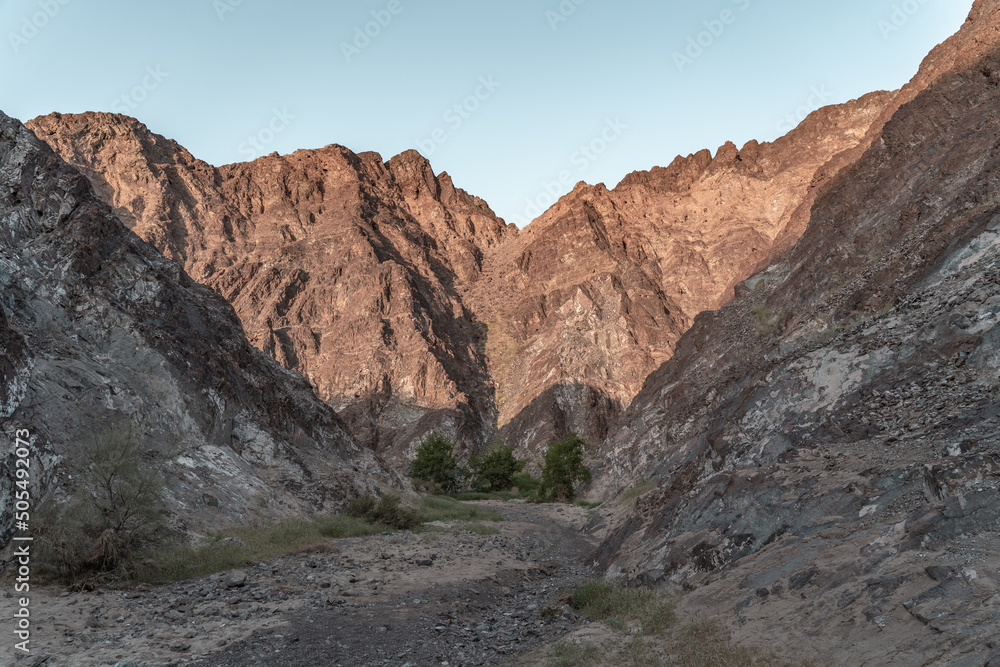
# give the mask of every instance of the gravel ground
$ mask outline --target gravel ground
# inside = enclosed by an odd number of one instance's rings
[[[480,534],[440,523],[434,531],[332,541],[318,549],[245,568],[151,589],[74,593],[53,589],[41,590],[34,599],[37,621],[32,659],[11,664],[138,667],[197,665],[205,667],[327,665],[450,665],[518,664],[516,656],[552,642],[588,624],[568,608],[566,593],[593,575],[585,562],[596,544],[580,532],[589,512],[577,506],[482,502],[477,504],[497,510],[506,521],[486,526],[499,528],[500,534]]]

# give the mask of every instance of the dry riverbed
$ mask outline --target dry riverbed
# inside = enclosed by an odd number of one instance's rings
[[[53,588],[33,591],[34,632],[32,657],[12,664],[139,667],[194,665],[206,667],[326,665],[460,665],[517,664],[516,656],[546,646],[593,624],[569,609],[566,593],[593,576],[585,562],[596,542],[580,532],[589,512],[579,506],[482,502],[474,503],[500,512],[505,522],[478,524],[484,534],[463,530],[468,524],[430,524],[434,531],[334,540],[301,554],[161,587],[75,593]],[[14,644],[4,636],[5,647]]]

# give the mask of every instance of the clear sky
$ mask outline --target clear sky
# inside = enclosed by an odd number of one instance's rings
[[[51,112],[116,111],[135,116],[156,132],[177,140],[199,158],[218,165],[337,142],[358,152],[376,150],[386,159],[411,147],[428,155],[436,171],[449,171],[457,185],[487,200],[502,217],[521,226],[580,180],[613,186],[632,170],[667,164],[677,155],[748,139],[773,140],[813,107],[850,100],[872,90],[897,88],[910,79],[927,52],[961,27],[973,0],[684,0],[359,0],[350,2],[297,0],[172,0],[163,3],[126,0],[0,0],[0,110],[23,120]]]

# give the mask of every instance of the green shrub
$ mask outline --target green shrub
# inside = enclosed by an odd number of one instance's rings
[[[346,515],[358,518],[366,518],[369,512],[373,511],[378,503],[378,499],[371,495],[365,493],[365,495],[352,499],[345,508],[343,512]]]
[[[373,524],[382,525],[400,530],[411,530],[421,524],[423,519],[420,513],[412,508],[403,505],[401,498],[396,495],[387,495],[379,499],[367,495],[355,499],[350,502],[345,510],[345,514],[352,517],[364,519]]]
[[[570,500],[575,496],[577,483],[585,483],[591,479],[591,473],[584,463],[584,452],[585,442],[574,432],[564,440],[550,443],[544,459],[544,465],[538,495],[541,500]]]
[[[481,457],[475,456],[470,461],[473,489],[479,491],[495,492],[506,491],[512,488],[515,482],[515,476],[524,469],[526,462],[515,457],[513,447],[499,446]]]
[[[40,508],[37,524],[44,527],[38,538],[41,571],[70,581],[86,576],[131,576],[143,550],[153,546],[165,536],[165,512],[160,496],[164,484],[159,465],[145,457],[135,424],[123,417],[115,417],[106,421],[103,427],[83,437],[80,449],[64,463],[72,481],[67,485],[71,495],[69,502],[60,504],[50,498]]]
[[[437,491],[442,494],[455,492],[460,488],[464,474],[454,453],[455,439],[435,431],[422,438],[415,457],[407,472],[408,476],[427,485],[433,491]]]

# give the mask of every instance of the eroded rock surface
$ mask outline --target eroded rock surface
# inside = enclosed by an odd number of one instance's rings
[[[94,193],[88,181],[16,120],[0,114],[0,343],[4,348],[0,394],[4,458],[13,457],[17,428],[31,432],[34,500],[57,479],[60,458],[74,453],[82,438],[121,413],[137,424],[148,455],[169,465],[167,500],[177,528],[192,529],[335,508],[352,496],[399,483],[369,450],[356,444],[334,411],[316,397],[308,383],[250,345],[231,306],[217,294],[191,280],[182,269],[136,237]],[[0,498],[0,523],[6,545],[11,521],[14,465],[5,465]]]
[[[805,235],[783,260],[739,286],[740,299],[717,313],[702,315],[681,341],[672,360],[650,376],[619,430],[607,442],[612,458],[604,481],[622,490],[644,480],[654,486],[627,512],[609,512],[599,521],[612,530],[597,557],[611,576],[630,581],[675,584],[695,589],[683,604],[702,610],[725,608],[743,636],[780,632],[794,643],[854,664],[987,664],[1000,628],[1000,384],[1000,207],[997,159],[1000,149],[1000,34],[996,1],[979,1],[963,31],[931,55],[918,76],[900,95],[901,103],[857,161],[834,177],[818,194]]]
[[[623,407],[637,394],[648,374],[672,356],[676,342],[701,311],[716,309],[731,299],[734,287],[777,253],[788,249],[802,232],[801,206],[837,169],[826,166],[834,157],[857,146],[894,94],[876,92],[859,100],[818,110],[788,135],[769,145],[750,142],[741,149],[728,142],[713,155],[707,150],[675,161],[668,167],[630,174],[615,190],[581,184],[538,219],[487,257],[483,279],[473,285],[469,298],[473,310],[490,328],[488,348],[505,438],[534,453],[539,446],[574,429],[594,444],[602,441]]]
[[[495,438],[498,418],[505,439],[533,455],[548,441],[574,430],[599,443],[650,372],[671,356],[675,342],[699,312],[728,302],[734,286],[770,257],[794,243],[805,224],[799,211],[816,187],[838,171],[829,160],[857,146],[893,95],[881,93],[814,113],[798,129],[773,144],[723,145],[714,157],[707,151],[677,160],[669,167],[630,175],[616,190],[582,185],[521,233],[497,219],[485,203],[455,187],[446,173],[436,177],[427,161],[411,150],[384,163],[376,153],[354,154],[338,145],[214,169],[130,118],[106,114],[50,115],[28,125],[66,159],[77,165],[136,232],[233,303],[255,345],[314,382],[320,396],[339,411],[359,438],[403,468],[419,435],[436,426],[453,430],[475,450]]]
[[[496,434],[493,389],[483,349],[485,332],[463,302],[459,288],[478,279],[485,253],[514,231],[496,218],[485,202],[456,188],[447,174],[435,176],[426,160],[411,150],[386,162],[376,153],[357,154],[337,145],[215,169],[131,118],[107,114],[53,115],[31,121],[30,127],[65,158],[81,167],[107,199],[138,234],[184,266],[193,278],[215,289],[233,304],[253,343],[286,366],[310,378],[320,397],[337,409],[358,439],[403,469],[419,435],[437,426],[454,431],[471,447],[485,447]]]

